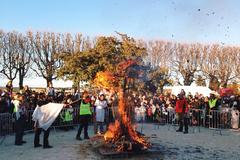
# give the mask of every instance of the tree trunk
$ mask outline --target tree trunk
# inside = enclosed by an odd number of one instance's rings
[[[53,86],[52,79],[53,78],[50,77],[46,78],[47,83],[47,87],[52,87]]]
[[[20,90],[23,89],[23,77],[21,76],[19,76],[19,88]]]
[[[217,78],[215,76],[211,75],[208,77],[210,77],[209,84],[209,88],[212,90],[217,91],[219,88],[220,83],[219,82]]]
[[[184,85],[186,86],[190,86],[192,82],[188,79],[190,78],[185,78],[184,81]]]
[[[23,69],[19,69],[19,74],[18,72],[19,76],[19,88],[20,90],[23,89],[23,84],[24,76],[22,70]]]
[[[221,87],[226,88],[227,88],[227,82],[221,82]]]
[[[75,93],[77,90],[80,91],[80,82],[77,80],[73,80],[73,86]]]
[[[192,84],[194,75],[191,73],[186,73],[184,77],[182,78],[184,78],[184,82],[183,82],[185,86],[190,86]]]

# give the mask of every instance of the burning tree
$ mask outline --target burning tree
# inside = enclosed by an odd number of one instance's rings
[[[110,72],[101,72],[97,73],[94,83],[98,86],[104,88],[117,90],[119,95],[118,117],[113,124],[110,125],[107,131],[104,135],[104,139],[107,144],[111,144],[112,147],[118,152],[138,150],[144,150],[150,147],[150,143],[146,141],[143,135],[136,131],[136,129],[132,123],[131,119],[128,112],[128,107],[131,107],[126,104],[126,98],[128,94],[129,87],[127,90],[128,83],[129,85],[131,79],[135,78],[144,77],[144,71],[142,67],[138,65],[136,61],[131,60],[127,60],[117,66],[119,71],[114,75]]]
[[[133,128],[130,116],[128,109],[132,106],[126,103],[126,98],[128,95],[129,89],[133,87],[136,79],[147,77],[144,71],[146,68],[140,64],[144,63],[140,60],[146,55],[146,49],[138,44],[134,39],[127,36],[123,34],[117,33],[120,37],[120,39],[116,37],[108,37],[102,36],[97,38],[94,44],[90,47],[77,52],[72,56],[67,55],[63,60],[64,64],[60,71],[62,75],[68,78],[77,77],[82,80],[92,82],[97,86],[101,88],[118,91],[119,102],[118,113],[117,119],[114,124],[110,125],[108,130],[104,137],[106,143],[115,145],[117,151],[131,150],[137,147],[138,149],[146,148],[151,145]]]

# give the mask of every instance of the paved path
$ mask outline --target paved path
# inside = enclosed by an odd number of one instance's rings
[[[161,126],[157,128],[151,124],[144,124],[143,131],[147,136],[157,137],[150,140],[160,149],[160,153],[147,155],[135,156],[128,158],[134,160],[154,160],[163,159],[170,160],[174,159],[178,160],[207,159],[222,160],[220,159],[236,160],[240,160],[240,131],[236,131],[224,130],[222,136],[217,133],[213,136],[213,130],[201,128],[200,133],[198,132],[192,133],[192,129],[190,127],[190,134],[186,135],[175,132],[172,126],[169,130],[167,126]],[[76,141],[75,136],[77,129],[66,132],[59,130],[56,131],[52,130],[49,139],[50,143],[54,148],[50,149],[34,148],[33,145],[33,138],[34,134],[29,133],[24,136],[24,140],[28,142],[22,146],[14,146],[14,136],[7,136],[3,143],[0,146],[0,160],[70,160],[99,160],[104,158],[93,150],[89,141]],[[93,136],[92,127],[90,127],[90,136]]]

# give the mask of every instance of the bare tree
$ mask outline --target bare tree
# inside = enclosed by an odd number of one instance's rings
[[[67,33],[62,36],[63,46],[63,54],[67,53],[72,54],[74,54],[82,51],[83,45],[83,41],[84,41],[82,36],[83,35],[79,33],[75,35],[74,34],[74,38],[71,33]]]
[[[232,65],[231,63],[233,73],[232,74],[236,76],[231,80],[231,82],[238,83],[240,82],[240,64],[239,66],[240,62],[240,47],[234,47],[233,49],[233,53],[232,60],[233,58]]]
[[[19,45],[17,57],[16,61],[17,65],[18,74],[19,78],[19,88],[22,89],[23,87],[23,83],[24,79],[26,76],[28,72],[31,65],[31,61],[32,51],[31,43],[29,39],[26,35],[19,34],[18,39],[18,45]]]
[[[60,59],[63,61],[69,61],[69,59],[70,59],[78,57],[78,55],[84,51],[88,50],[92,48],[94,44],[94,41],[90,41],[92,40],[88,37],[83,37],[82,34],[78,33],[74,35],[68,33],[64,35],[63,36],[63,50],[61,54],[60,52]],[[72,80],[74,89],[79,89],[80,87],[81,75],[80,77],[77,73],[75,74],[68,74],[69,70],[64,67],[65,64],[63,64],[63,67],[57,70],[57,75],[62,78],[65,79]],[[93,40],[95,40],[94,38]]]
[[[226,87],[228,83],[233,81],[237,79],[238,75],[237,73],[236,73],[239,67],[238,58],[239,60],[239,48],[233,47],[226,47],[218,45],[214,45],[210,46],[205,46],[204,55],[205,56],[203,56],[205,60],[202,67],[202,70],[206,77],[210,78],[210,88],[212,84],[218,84],[218,86]],[[215,85],[214,89],[218,89]]]
[[[173,44],[171,42],[161,41],[155,40],[157,41],[150,41],[145,45],[147,49],[148,54],[147,58],[152,67],[158,67],[165,68],[169,66],[170,59],[172,52],[173,47],[172,49]]]
[[[32,69],[38,76],[43,77],[46,81],[48,86],[52,85],[52,80],[56,79],[57,78],[56,73],[57,69],[61,66],[61,61],[59,57],[59,53],[62,53],[63,49],[62,41],[62,36],[63,35],[54,33],[46,32],[38,32],[35,34],[31,32],[29,32],[29,38],[30,38],[33,49],[33,54],[32,59],[36,67],[37,68],[32,67]]]
[[[176,75],[180,75],[182,77],[178,78],[178,82],[180,83],[179,79],[182,78],[183,80],[183,84],[186,85],[191,85],[193,81],[194,82],[195,75],[199,70],[200,72],[201,64],[201,55],[202,49],[200,44],[182,44],[176,43],[174,47],[173,53],[171,61],[173,66],[172,67],[173,70],[171,71],[175,72]]]
[[[173,47],[173,43],[165,41],[156,40],[152,40],[152,41],[145,42],[145,44],[142,42],[141,41],[142,46],[146,48],[147,52],[147,55],[145,59],[145,63],[149,64],[151,67],[151,69],[148,74],[149,81],[145,84],[150,84],[154,86],[161,92],[163,91],[163,87],[172,83],[171,78],[171,74],[169,69],[170,63],[170,59],[172,52]]]
[[[18,33],[16,32],[10,32],[6,33],[2,31],[0,33],[0,43],[1,47],[0,48],[0,52],[1,66],[0,73],[7,77],[9,80],[13,81],[16,77],[18,72],[17,68],[17,64],[16,62],[18,54]]]
[[[4,43],[4,38],[5,34],[3,30],[0,30],[0,65],[1,63],[0,67],[0,71],[1,71],[3,67],[2,62],[3,64],[3,55],[4,51],[3,53],[4,49],[3,51],[4,45],[3,41]]]

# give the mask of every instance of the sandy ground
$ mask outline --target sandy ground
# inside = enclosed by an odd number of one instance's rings
[[[135,160],[173,160],[171,159],[180,160],[209,159],[214,160],[226,159],[231,160],[240,160],[240,131],[226,130],[222,131],[223,135],[218,134],[220,133],[209,129],[200,128],[200,133],[197,128],[189,128],[190,133],[186,135],[182,133],[176,133],[174,127],[162,126],[157,127],[151,124],[143,124],[143,132],[148,136],[153,137],[149,140],[153,143],[153,146],[159,150],[157,153],[151,153],[131,156],[126,159]],[[33,138],[34,134],[29,133],[24,136],[24,140],[28,142],[22,146],[14,146],[14,136],[7,136],[0,146],[0,160],[75,160],[94,160],[107,159],[94,150],[89,140],[77,141],[76,142],[75,137],[77,131],[76,129],[67,132],[59,130],[52,130],[50,134],[50,144],[55,147],[51,149],[35,148],[33,146]],[[90,127],[90,136],[93,136],[92,127]],[[124,159],[122,158],[113,158],[116,159]]]

